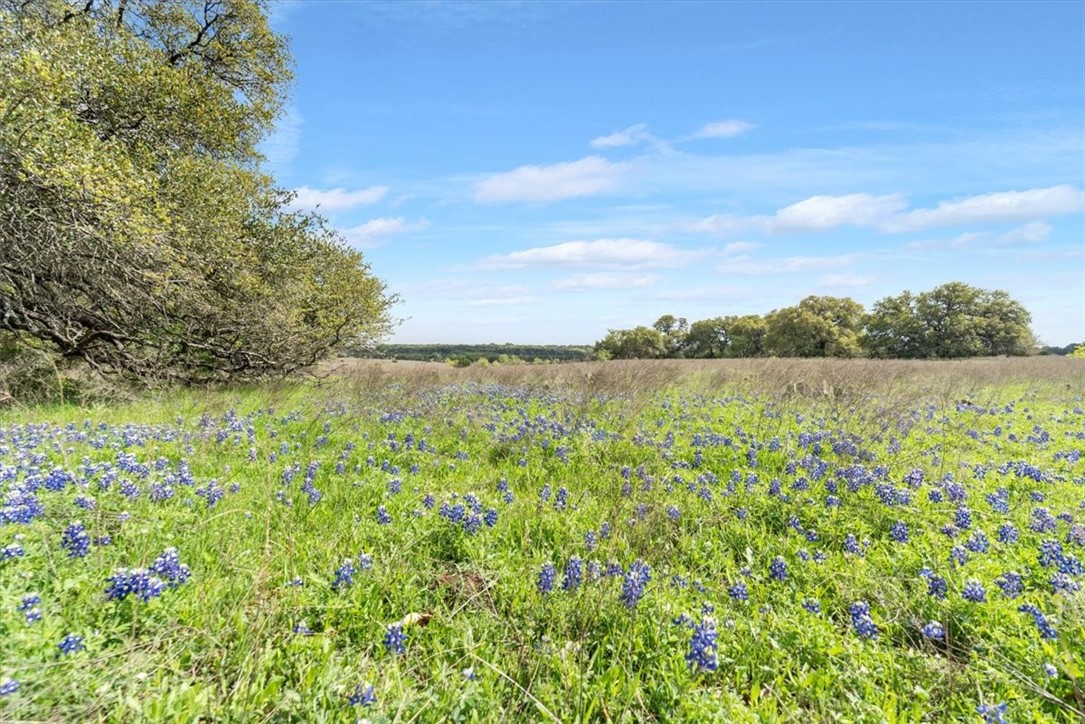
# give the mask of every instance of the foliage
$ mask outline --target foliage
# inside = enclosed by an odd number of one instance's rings
[[[463,358],[471,363],[484,358],[493,363],[514,364],[526,360],[583,361],[588,359],[591,353],[591,347],[570,345],[535,345],[506,343],[508,344],[381,344],[373,347],[349,349],[345,354],[356,357],[422,361],[440,361]]]
[[[771,312],[766,318],[765,347],[769,354],[787,357],[855,357],[861,354],[860,336],[863,310],[862,305],[849,298],[809,296],[796,305]]]
[[[687,323],[686,319],[664,314],[652,327],[661,335],[665,357],[726,358],[771,356],[794,357],[954,358],[980,356],[1021,356],[1034,353],[1037,347],[1028,310],[1002,290],[985,290],[954,281],[916,295],[908,291],[879,300],[868,315],[854,299],[809,295],[796,306],[775,310],[766,315],[720,316]],[[597,358],[638,356],[634,345],[628,345],[622,355],[617,349],[633,330],[611,330],[606,338],[596,344]],[[645,357],[660,356],[657,344],[647,344]],[[1070,348],[1049,348],[1054,354],[1065,354]]]
[[[1079,359],[1085,359],[1085,343],[1077,345],[1068,356],[1072,358]]]
[[[661,331],[651,327],[639,326],[628,330],[609,330],[607,336],[595,344],[594,349],[596,355],[608,359],[651,359],[663,357],[667,351],[667,339]]]
[[[979,356],[1019,356],[1031,353],[1036,344],[1030,328],[1031,317],[1026,309],[1002,290],[985,290],[958,282],[951,282],[917,295],[905,292],[895,297],[888,297],[877,302],[867,320],[867,348],[872,356],[904,358],[953,358]]]
[[[99,371],[189,382],[284,373],[309,365],[344,344],[370,340],[387,330],[390,299],[357,252],[347,249],[319,217],[288,210],[289,197],[260,172],[256,146],[278,114],[290,75],[284,40],[269,29],[262,4],[251,0],[85,2],[0,0],[0,305],[0,329],[41,340],[65,357],[82,359]]]
[[[333,383],[215,395],[180,392],[133,406],[9,411],[0,424],[0,717],[13,721],[329,721],[368,720],[969,721],[980,707],[1004,707],[1007,721],[1080,721],[1085,686],[1085,621],[1080,563],[1085,555],[1081,401],[1067,398],[1064,381],[983,388],[968,382],[925,396],[929,364],[902,405],[874,387],[823,401],[719,384],[672,387],[653,394],[632,386],[603,397],[541,378],[538,385],[368,386],[365,398]],[[851,374],[856,365],[820,360],[779,366]],[[877,381],[917,365],[869,361]]]

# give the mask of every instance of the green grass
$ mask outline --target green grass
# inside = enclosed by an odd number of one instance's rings
[[[827,398],[707,384],[704,379],[598,394],[593,390],[479,384],[358,386],[310,384],[227,393],[178,393],[125,406],[13,410],[0,419],[0,499],[62,468],[74,478],[60,490],[36,489],[44,513],[30,522],[0,524],[0,547],[18,543],[26,553],[0,562],[0,680],[16,679],[20,689],[0,700],[4,720],[123,721],[560,720],[905,721],[977,719],[976,705],[1006,702],[1009,721],[1074,721],[1085,711],[1085,603],[1082,592],[1055,593],[1036,555],[1041,540],[1058,539],[1066,555],[1085,559],[1071,527],[1085,521],[1085,462],[1055,454],[1085,448],[1081,395],[1058,384],[1019,381],[970,389],[972,407],[916,395],[907,405],[877,390]],[[192,571],[189,581],[148,601],[106,599],[106,578],[116,569],[148,566],[171,545]],[[621,576],[584,581],[575,591],[562,591],[562,570],[572,555],[591,565],[648,563],[652,577],[634,611],[620,601]],[[691,629],[673,621],[683,615],[697,622],[709,614],[718,628],[717,670],[693,670],[687,662]],[[470,492],[499,513],[496,525],[470,533],[438,513]],[[948,474],[966,491],[973,527],[952,539],[939,530],[954,519],[958,503],[928,498]],[[113,537],[81,558],[68,558],[60,538],[71,521],[82,521],[90,537]],[[839,481],[839,506],[826,507],[826,481],[858,466],[877,481],[852,491]],[[879,639],[860,639],[847,612],[853,601],[869,601]],[[83,460],[116,468],[123,453],[150,467],[146,475],[122,471],[105,487],[105,472],[86,474]],[[989,550],[953,567],[947,555],[979,529],[991,540]],[[366,552],[373,560],[346,588],[332,589],[338,566]],[[1017,610],[1025,601],[1041,608],[1059,633],[1056,640],[1040,639],[1031,617]],[[405,654],[393,655],[383,645],[387,625],[407,618]],[[195,484],[172,483],[173,497],[152,502],[150,487],[176,477],[185,460]],[[1047,533],[1029,529],[1037,507],[1072,516]],[[1011,601],[994,582],[1010,569],[1022,573],[1026,592]],[[876,492],[878,483],[912,492],[910,502],[887,507]],[[928,597],[923,565],[947,579],[947,599]],[[41,620],[27,625],[19,603],[29,592],[41,595]],[[377,704],[351,707],[347,698],[358,684],[372,684]],[[559,569],[553,593],[541,595],[535,584],[545,562]],[[986,587],[987,603],[966,602],[960,590],[973,577]],[[85,650],[61,656],[56,645],[69,632],[84,636]],[[320,462],[313,484],[322,497],[311,505],[302,487],[309,462]],[[196,493],[213,479],[226,493],[212,508]],[[984,498],[1001,487],[1008,491],[1009,513],[998,513]],[[945,625],[947,641],[930,641],[919,632],[930,619]],[[864,556],[843,553],[848,533],[870,541]],[[1043,472],[1040,481],[998,467],[1020,461]],[[908,523],[909,543],[891,542],[888,530],[898,519]],[[788,563],[787,580],[772,581],[768,566],[777,555]],[[1018,544],[999,543],[996,530],[1009,522],[1019,530]],[[740,579],[748,584],[749,602],[732,601],[727,588]],[[819,480],[800,463],[810,455],[828,466]],[[902,481],[914,469],[925,479],[915,490]],[[134,500],[121,493],[124,479],[140,489]],[[802,609],[808,597],[820,601],[820,615]],[[76,505],[78,495],[95,499],[93,511]],[[568,505],[559,511],[554,499],[564,486]],[[793,515],[816,541],[789,527]],[[583,536],[591,530],[599,540],[590,551]],[[786,498],[768,492],[776,477]],[[1029,442],[1039,426],[1050,440]],[[393,523],[377,523],[382,504]],[[820,434],[820,455],[806,440]],[[514,502],[501,500],[504,479]],[[802,560],[821,550],[824,563]],[[301,467],[285,484],[284,469]],[[293,632],[304,621],[312,635]]]

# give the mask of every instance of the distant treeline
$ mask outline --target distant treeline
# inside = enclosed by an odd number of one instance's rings
[[[490,363],[541,363],[583,361],[591,358],[592,350],[589,346],[503,344],[389,344],[366,350],[352,350],[349,355],[357,357],[405,360],[447,362],[464,365],[472,364],[484,359]]]
[[[597,358],[858,357],[924,359],[1030,355],[1041,352],[1030,326],[1031,316],[1022,304],[1001,290],[987,290],[951,281],[929,291],[916,294],[907,291],[877,301],[869,312],[858,302],[848,297],[808,296],[794,306],[774,310],[764,315],[721,316],[690,322],[667,313],[650,326],[609,330],[607,336],[595,343],[593,350]],[[1065,348],[1050,348],[1049,354],[1067,353]]]

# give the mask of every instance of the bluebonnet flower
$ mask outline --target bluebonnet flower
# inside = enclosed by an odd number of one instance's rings
[[[955,512],[955,522],[957,527],[963,530],[966,530],[970,528],[972,524],[972,517],[970,509],[964,505],[960,505]]]
[[[37,594],[28,594],[23,597],[20,604],[17,608],[18,611],[24,612],[33,608],[41,603],[41,597]]]
[[[600,527],[599,536],[604,540],[609,539],[611,534],[611,527],[610,523],[604,521]]]
[[[733,600],[745,602],[748,601],[748,590],[745,582],[739,581],[728,588],[728,593]]]
[[[965,547],[969,550],[976,553],[986,553],[989,549],[989,541],[985,533],[981,530],[976,530],[968,541],[965,542]]]
[[[373,685],[365,685],[358,683],[348,698],[348,701],[351,706],[359,706],[367,707],[376,703],[376,698]]]
[[[846,537],[843,548],[846,553],[859,555],[863,555],[857,537],[853,534],[848,534]]]
[[[869,604],[864,601],[859,601],[852,604],[849,610],[854,628],[857,634],[862,638],[876,640],[878,636],[879,632],[877,627],[870,616]]]
[[[632,609],[636,607],[644,592],[644,588],[651,578],[650,567],[646,564],[639,560],[634,560],[625,576],[620,597],[626,607]]]
[[[1035,624],[1040,635],[1044,639],[1053,640],[1057,638],[1057,633],[1048,621],[1045,615],[1041,612],[1039,608],[1031,604],[1023,604],[1017,609],[1021,612],[1030,614],[1033,618]]]
[[[10,678],[0,681],[0,697],[6,697],[15,693],[19,688],[19,681]]]
[[[358,558],[359,564],[359,568],[362,570],[368,570],[372,568],[373,562],[371,555],[363,552],[359,554]]]
[[[37,608],[31,608],[24,612],[25,622],[28,626],[29,625],[41,620],[43,615],[41,609]]]
[[[670,505],[667,509],[667,514],[670,519],[674,521],[678,521],[680,517],[680,512],[678,508],[674,505]]]
[[[498,518],[498,511],[492,507],[487,509],[483,517],[484,524],[488,527],[493,527],[497,524]]]
[[[190,576],[190,571],[188,566],[180,563],[179,556],[176,548],[170,546],[154,562],[149,568],[150,572],[155,574],[165,580],[170,588],[174,588],[184,583]]]
[[[595,531],[589,531],[584,534],[584,541],[586,550],[590,552],[596,547],[597,537]]]
[[[402,625],[398,623],[388,625],[384,638],[384,645],[387,651],[396,655],[400,655],[405,653],[405,647],[406,635],[403,631]]]
[[[969,579],[966,584],[961,594],[965,600],[975,603],[986,603],[986,592],[981,582],[976,579]]]
[[[962,546],[952,546],[949,556],[949,561],[959,566],[962,566],[966,564],[968,559],[968,553]]]
[[[996,705],[988,704],[983,704],[977,705],[976,713],[984,717],[984,724],[1008,724],[1004,716],[1008,705],[1004,702]]]
[[[573,556],[567,562],[564,571],[562,589],[566,591],[572,591],[577,589],[582,581],[582,559],[577,556]]]
[[[690,643],[690,649],[685,658],[691,667],[707,671],[715,671],[718,666],[716,643],[718,635],[713,619],[705,617],[700,624],[693,628]]]
[[[802,601],[802,607],[809,612],[815,614],[819,614],[821,610],[820,602],[816,599],[809,598]]]
[[[544,595],[548,594],[552,591],[556,574],[556,569],[554,565],[550,563],[545,563],[540,570],[537,581],[537,589],[539,593]]]
[[[86,556],[89,552],[90,542],[90,538],[81,522],[74,522],[69,525],[62,535],[61,541],[61,545],[67,550],[69,558],[78,558]]]
[[[909,538],[908,529],[906,523],[899,520],[891,526],[889,533],[890,539],[899,543],[907,543]]]
[[[336,576],[331,586],[332,590],[339,591],[353,584],[353,576],[356,571],[354,563],[349,559],[344,559],[343,563],[336,571]]]
[[[295,624],[292,630],[294,634],[299,635],[305,636],[309,636],[313,635],[313,631],[309,627],[306,621],[303,620]]]
[[[605,574],[607,577],[624,576],[624,570],[620,564],[612,560],[606,564]]]
[[[392,519],[387,510],[385,506],[382,505],[377,508],[377,520],[378,524],[382,525],[386,525],[392,523]]]
[[[780,556],[776,556],[770,565],[770,575],[774,580],[783,581],[787,579],[787,565],[784,559]]]
[[[1044,672],[1047,677],[1053,678],[1058,676],[1058,670],[1053,664],[1049,663],[1045,663],[1043,666]]]
[[[562,511],[566,509],[567,505],[568,489],[564,486],[560,486],[555,497],[554,506],[554,510]]]
[[[466,533],[473,535],[478,532],[482,522],[480,517],[476,512],[472,512],[465,515],[463,519],[463,527]]]
[[[434,497],[430,494],[426,494],[423,499],[423,506],[427,509],[431,509],[435,506],[435,501]]]
[[[1023,587],[1022,578],[1020,574],[1014,571],[1010,571],[1003,574],[999,578],[995,579],[995,584],[1001,589],[1004,596],[1012,599],[1019,595],[1023,592]]]
[[[469,681],[473,681],[478,677],[473,667],[467,667],[461,670],[461,674],[463,678]]]
[[[300,587],[304,585],[304,581],[300,576],[297,576],[285,584],[288,587]]]
[[[997,536],[1000,543],[1009,544],[1017,543],[1019,540],[1019,533],[1017,529],[1014,525],[1008,523],[1000,526]]]
[[[931,621],[923,627],[922,632],[926,638],[937,640],[943,640],[945,633],[944,628],[940,622],[936,621]]]
[[[21,557],[25,555],[25,550],[21,544],[14,543],[0,549],[0,561],[16,557]]]
[[[943,502],[944,498],[942,493],[943,492],[937,489],[931,489],[928,493],[928,498],[931,502],[935,503],[939,503]]]
[[[1063,556],[1063,550],[1060,542],[1053,539],[1046,539],[1041,542],[1039,548],[1038,561],[1041,566],[1048,567],[1056,565]]]
[[[160,579],[152,575],[145,569],[117,569],[107,580],[108,584],[106,594],[108,600],[121,600],[130,595],[135,595],[144,602],[148,602],[152,598],[159,597],[166,590],[166,584]]]
[[[83,637],[75,634],[68,634],[59,642],[58,647],[61,653],[65,655],[80,651],[84,648]]]
[[[1060,571],[1056,571],[1052,575],[1049,582],[1053,589],[1054,593],[1060,593],[1069,595],[1081,589],[1081,585],[1075,581],[1068,575]]]

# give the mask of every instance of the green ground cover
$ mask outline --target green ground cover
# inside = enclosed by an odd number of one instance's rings
[[[313,385],[212,394],[178,393],[128,406],[11,410],[0,418],[0,713],[5,720],[303,721],[574,720],[885,721],[915,720],[1074,721],[1085,711],[1085,506],[1085,417],[1081,390],[1050,382],[977,386],[957,396],[893,398],[879,391],[774,392],[691,381],[603,393],[571,387],[460,382],[431,384]]]

